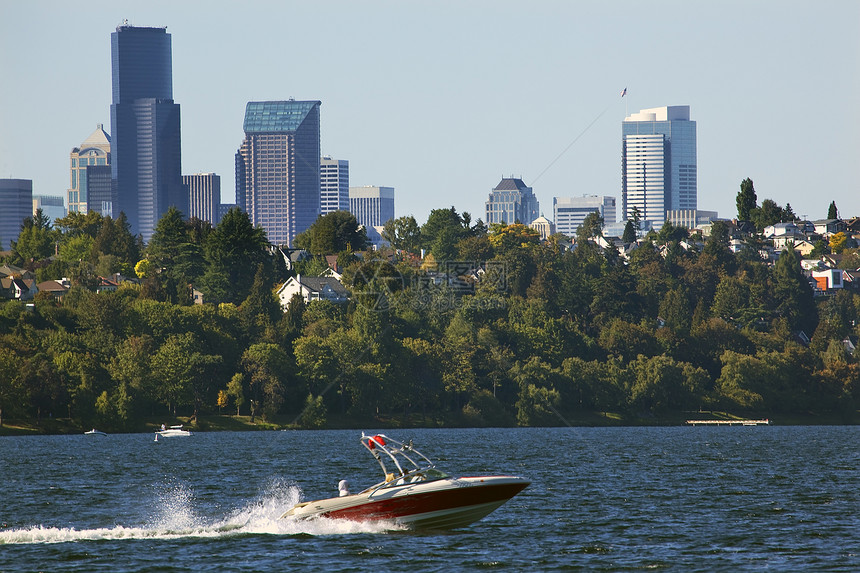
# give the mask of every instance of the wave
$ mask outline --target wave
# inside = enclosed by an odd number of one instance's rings
[[[23,544],[43,544],[103,540],[203,538],[264,534],[279,535],[309,535],[313,536],[367,533],[383,533],[400,528],[392,523],[367,523],[321,518],[305,520],[279,519],[282,514],[301,500],[301,491],[297,486],[274,481],[266,487],[266,491],[244,506],[218,518],[205,518],[196,514],[193,507],[193,491],[181,484],[170,484],[160,496],[153,514],[146,524],[139,526],[118,525],[105,528],[81,529],[40,525],[32,527],[0,530],[0,545]]]

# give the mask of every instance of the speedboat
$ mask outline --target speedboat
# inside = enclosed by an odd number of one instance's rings
[[[521,477],[500,475],[453,478],[437,469],[433,462],[414,448],[411,441],[406,445],[383,434],[368,436],[361,434],[361,443],[374,457],[382,468],[385,480],[355,494],[350,494],[341,481],[341,493],[339,497],[299,503],[280,517],[285,518],[303,519],[320,517],[358,521],[392,521],[402,526],[415,529],[448,529],[464,527],[486,516],[528,486],[531,482]]]
[[[106,436],[108,435],[104,432],[98,430],[94,428],[89,431],[84,432],[84,435],[97,435]]]
[[[167,428],[162,424],[162,430],[155,432],[163,437],[191,436],[193,434],[188,430],[184,430],[182,425],[174,425]]]

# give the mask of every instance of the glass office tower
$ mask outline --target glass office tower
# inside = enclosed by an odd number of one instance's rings
[[[652,222],[655,228],[660,228],[666,220],[668,211],[697,209],[697,173],[696,122],[690,120],[690,106],[669,106],[642,110],[627,117],[622,124],[622,215],[624,220],[632,219],[634,208],[638,209],[641,220]]]
[[[296,236],[313,224],[320,212],[320,101],[287,101],[248,102],[244,122],[245,138],[236,155],[236,202],[249,216],[253,224],[264,228],[268,239],[272,244],[291,246]]]
[[[112,101],[111,110],[112,152],[111,171],[117,204],[113,208],[114,215],[125,212],[133,233],[142,235],[144,240],[148,242],[160,217],[171,206],[175,206],[187,216],[188,202],[182,186],[181,167],[180,108],[173,100],[171,38],[164,28],[135,27],[123,24],[111,36],[112,78]]]
[[[518,222],[527,225],[539,217],[539,203],[531,187],[526,186],[522,179],[512,177],[502,179],[498,185],[491,192],[485,204],[485,220],[486,224],[497,223],[513,224]]]

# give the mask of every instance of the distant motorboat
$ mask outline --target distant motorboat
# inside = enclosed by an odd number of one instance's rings
[[[172,437],[191,436],[193,432],[183,429],[183,425],[174,425],[167,428],[163,425],[161,430],[157,431],[157,435],[161,435],[163,437]]]
[[[84,432],[84,435],[96,435],[107,436],[107,434],[94,428],[89,431]]]

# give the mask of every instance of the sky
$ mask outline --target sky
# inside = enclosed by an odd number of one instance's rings
[[[149,0],[145,2],[32,0],[0,3],[0,177],[33,179],[33,194],[64,195],[69,185],[69,153],[102,123],[110,133],[111,75],[110,35],[125,18],[132,26],[166,26],[172,38],[174,100],[181,106],[182,173],[215,172],[221,176],[222,203],[234,197],[234,155],[241,142],[245,103],[266,100],[321,100],[321,153],[350,161],[350,185],[394,186],[396,216],[413,215],[421,225],[433,209],[451,206],[484,220],[484,202],[502,177],[519,176],[535,190],[543,213],[552,218],[553,196],[612,195],[621,200],[621,123],[626,114],[653,107],[689,104],[698,136],[698,206],[727,218],[736,216],[735,198],[743,178],[752,178],[759,202],[768,197],[810,219],[824,218],[832,200],[843,217],[860,215],[860,2],[852,0],[612,1],[305,1]]]

